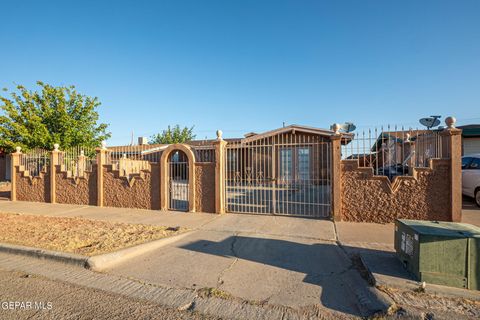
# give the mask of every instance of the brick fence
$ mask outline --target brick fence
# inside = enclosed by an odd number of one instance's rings
[[[168,210],[169,184],[167,157],[174,151],[181,150],[187,155],[189,166],[189,199],[188,212],[225,213],[225,153],[227,142],[219,138],[212,144],[215,154],[215,160],[211,162],[198,162],[190,145],[184,144],[169,145],[162,153],[160,161],[150,163],[149,167],[135,174],[125,176],[105,160],[109,151],[104,147],[96,150],[96,162],[90,171],[86,171],[80,176],[72,176],[57,160],[62,151],[55,150],[50,153],[50,163],[34,178],[20,163],[21,152],[19,148],[12,156],[12,185],[11,200],[16,201],[27,201],[160,210]],[[441,133],[442,153],[438,158],[428,159],[428,167],[412,167],[409,175],[395,177],[391,179],[385,176],[375,175],[372,167],[365,166],[357,159],[342,160],[341,151],[342,134],[337,131],[332,131],[330,142],[332,146],[331,159],[331,218],[337,221],[349,221],[387,223],[399,218],[452,221],[461,221],[461,130],[455,128],[452,121]]]

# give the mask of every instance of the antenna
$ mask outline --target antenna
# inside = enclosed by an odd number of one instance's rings
[[[424,126],[427,127],[428,130],[439,125],[440,124],[440,120],[438,120],[442,117],[439,115],[432,115],[432,116],[424,118],[422,118],[418,121]]]
[[[355,129],[356,131],[356,126],[351,122],[345,122],[344,124],[340,125],[340,129],[345,132],[349,133],[354,131]]]

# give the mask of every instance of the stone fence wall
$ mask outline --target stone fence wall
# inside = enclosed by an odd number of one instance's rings
[[[12,179],[11,201],[25,201],[100,206],[128,208],[136,208],[154,210],[167,209],[169,186],[168,170],[161,170],[168,167],[167,161],[168,155],[173,151],[181,149],[189,153],[190,180],[191,190],[188,201],[191,205],[188,211],[194,211],[211,213],[222,212],[216,208],[216,192],[217,183],[216,178],[218,170],[223,170],[221,164],[213,162],[196,162],[193,154],[186,145],[173,145],[163,152],[162,162],[149,164],[149,168],[127,176],[123,175],[110,164],[105,164],[107,149],[97,149],[97,160],[90,171],[82,171],[80,176],[76,176],[57,163],[61,151],[56,150],[52,151],[49,166],[44,168],[37,176],[33,177],[20,163],[21,151],[12,154],[12,170],[15,174]],[[223,146],[219,142],[216,146]],[[222,155],[217,159],[223,159]]]
[[[150,163],[149,167],[133,175],[123,176],[111,164],[107,164],[106,157],[108,150],[101,148],[97,150],[96,162],[90,171],[86,171],[79,177],[74,177],[55,161],[61,152],[57,150],[52,151],[50,165],[34,178],[20,164],[20,150],[12,154],[12,200],[88,205],[157,210],[167,210],[169,201],[169,178],[167,158],[172,152],[180,150],[187,155],[189,167],[188,211],[195,212],[225,213],[225,154],[226,142],[220,138],[214,143],[215,153],[215,162],[197,162],[194,153],[188,145],[180,144],[171,145],[163,151],[160,162]],[[443,152],[440,159],[431,159],[427,168],[410,167],[410,175],[394,177],[391,181],[387,176],[376,176],[372,167],[361,167],[359,160],[342,160],[341,151],[342,134],[337,131],[331,137],[332,150],[331,155],[331,218],[338,221],[389,223],[399,218],[430,220],[461,221],[461,131],[451,125],[441,132]]]

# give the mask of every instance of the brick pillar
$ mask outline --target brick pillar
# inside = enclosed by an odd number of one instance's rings
[[[449,170],[450,180],[450,195],[451,199],[450,203],[451,219],[455,222],[460,222],[462,215],[462,172],[461,167],[462,145],[461,136],[462,130],[455,128],[456,119],[452,117],[445,118],[445,121],[448,127],[442,131],[441,134],[443,142],[442,144],[443,148],[443,157],[446,157],[450,159],[450,166]]]
[[[104,203],[104,190],[103,184],[104,180],[103,176],[104,168],[104,164],[106,164],[107,154],[108,151],[106,147],[105,143],[102,143],[102,147],[97,149],[97,155],[96,159],[97,165],[97,206],[102,207],[103,207]]]
[[[226,164],[225,155],[227,142],[222,139],[222,131],[218,130],[217,133],[217,139],[214,143],[215,149],[215,209],[217,214],[225,213],[226,209],[225,196],[225,176]]]
[[[22,147],[16,147],[16,152],[11,154],[11,163],[10,167],[11,175],[11,195],[10,199],[11,201],[15,201],[17,200],[16,191],[17,191],[16,184],[16,167],[20,166],[21,148]]]
[[[331,203],[332,208],[331,211],[332,217],[334,221],[341,221],[342,217],[341,192],[342,194],[341,185],[341,139],[342,135],[338,131],[340,125],[334,125],[335,134],[330,137],[331,143],[331,162],[331,184],[332,188]]]
[[[59,153],[60,153],[58,144],[54,144],[54,149],[51,153],[50,162],[50,203],[56,203],[56,167],[59,163]]]

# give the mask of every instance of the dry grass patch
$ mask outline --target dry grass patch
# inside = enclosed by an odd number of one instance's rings
[[[184,232],[185,228],[157,226],[135,224],[117,223],[79,218],[73,218],[38,216],[4,213],[0,213],[0,242],[78,254],[88,256],[92,256],[112,252],[124,248],[163,238]]]

